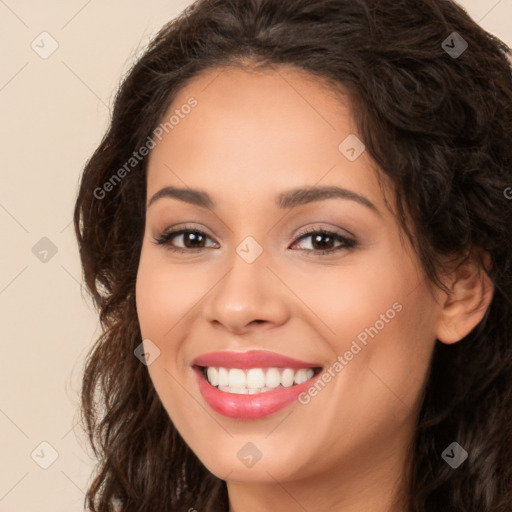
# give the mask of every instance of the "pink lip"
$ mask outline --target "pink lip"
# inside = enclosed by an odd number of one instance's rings
[[[227,352],[216,352],[200,356],[193,361],[193,368],[201,394],[210,407],[218,413],[233,419],[256,419],[265,417],[282,409],[298,399],[299,395],[308,389],[321,374],[320,372],[304,383],[286,388],[281,388],[252,395],[246,395],[224,392],[211,385],[205,377],[200,366],[213,366],[218,367],[248,369],[257,367],[306,368],[322,367],[321,365],[297,360],[266,351],[250,351],[245,353]]]
[[[321,374],[319,373],[304,383],[286,388],[281,388],[252,395],[244,395],[224,392],[219,390],[208,382],[201,371],[198,367],[193,367],[201,394],[210,407],[218,413],[230,418],[239,419],[256,419],[264,417],[274,413],[282,409],[296,400],[300,394],[308,389]]]
[[[260,350],[253,350],[245,352],[221,351],[204,354],[193,360],[192,365],[201,366],[208,366],[246,369],[263,367],[292,368],[298,369],[303,368],[308,368],[321,367],[322,365],[317,363],[313,363],[297,360],[268,351]]]

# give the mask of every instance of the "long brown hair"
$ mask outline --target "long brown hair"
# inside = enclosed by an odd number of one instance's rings
[[[488,273],[496,289],[491,304],[482,322],[458,344],[436,344],[415,440],[408,512],[510,512],[512,497],[512,188],[512,82],[508,46],[479,27],[455,2],[448,0],[199,0],[162,28],[124,79],[117,94],[109,129],[84,169],[73,216],[85,281],[98,309],[103,332],[89,353],[82,382],[82,421],[99,462],[85,500],[92,512],[111,511],[115,498],[123,502],[123,512],[160,512],[196,509],[200,511],[228,508],[226,484],[208,471],[180,437],[159,400],[145,366],[134,356],[134,349],[142,342],[135,304],[135,285],[145,220],[146,158],[129,160],[145,144],[179,90],[204,70],[231,65],[273,66],[290,65],[342,86],[350,97],[360,134],[370,155],[393,184],[399,220],[432,283],[439,284],[440,257],[449,255],[463,260],[475,247],[489,252],[493,264]],[[455,470],[443,461],[441,453],[454,439],[470,454],[467,460]],[[461,53],[454,54],[455,40]]]

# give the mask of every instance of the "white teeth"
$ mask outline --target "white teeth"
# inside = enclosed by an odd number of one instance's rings
[[[275,388],[279,386],[281,382],[280,373],[278,369],[276,368],[269,368],[267,371],[265,378],[265,383],[266,387],[273,388]]]
[[[240,369],[230,369],[228,374],[229,376],[229,386],[232,388],[246,388],[246,376],[244,371]]]
[[[315,371],[311,368],[297,370],[290,368],[254,368],[246,370],[234,368],[229,369],[222,367],[208,367],[206,372],[207,378],[211,385],[217,386],[220,391],[237,394],[255,394],[272,390],[279,387],[285,388],[302,383],[312,378]]]
[[[264,372],[261,368],[253,368],[248,371],[246,378],[247,382],[246,384],[248,388],[252,388],[254,389],[261,388],[265,386],[265,380],[266,380]]]
[[[284,369],[281,375],[281,384],[285,387],[289,387],[293,385],[294,381],[295,373],[293,369],[287,368],[288,369]]]
[[[312,377],[312,373],[310,376],[309,371],[310,370],[301,369],[296,372],[294,380],[295,384],[300,384],[305,381]]]
[[[218,379],[218,383],[219,387],[222,386],[228,386],[229,384],[229,379],[228,372],[226,369],[221,367],[220,369],[219,367]]]
[[[214,386],[220,385],[219,384],[219,374],[218,370],[214,367],[208,367],[207,372],[209,382]]]
[[[248,389],[244,387],[235,387],[229,386],[230,390],[229,392],[237,394],[248,394]]]

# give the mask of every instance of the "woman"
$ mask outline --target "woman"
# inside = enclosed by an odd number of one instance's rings
[[[85,369],[82,398],[84,423],[100,463],[85,500],[90,510],[157,511],[313,511],[431,512],[506,511],[512,502],[511,450],[512,204],[512,86],[508,47],[474,23],[456,3],[445,0],[214,0],[196,2],[162,29],[121,84],[108,131],[84,170],[75,210],[75,224],[86,283],[98,307],[104,332],[92,350]]]

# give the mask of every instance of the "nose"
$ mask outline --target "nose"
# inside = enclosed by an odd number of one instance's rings
[[[214,327],[221,327],[233,333],[242,334],[257,329],[266,329],[284,324],[290,316],[290,293],[277,277],[275,269],[269,270],[267,259],[262,255],[253,262],[249,264],[236,253],[233,258],[231,267],[207,295],[203,311],[206,318]]]

